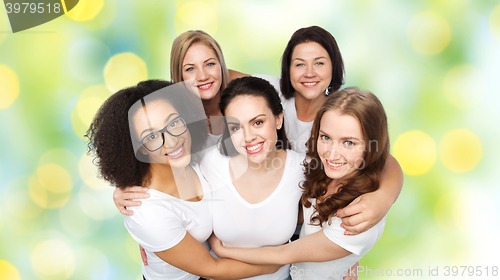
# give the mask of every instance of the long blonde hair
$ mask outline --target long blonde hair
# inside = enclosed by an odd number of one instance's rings
[[[225,63],[222,51],[216,40],[205,32],[200,30],[191,30],[181,34],[174,40],[171,51],[171,57],[170,70],[171,78],[175,84],[176,83],[183,81],[182,76],[182,62],[189,47],[195,43],[201,43],[213,49],[220,64],[222,75],[221,87],[219,91],[221,94],[229,82],[229,73]]]

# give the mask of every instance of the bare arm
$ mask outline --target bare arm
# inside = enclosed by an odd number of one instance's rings
[[[221,242],[214,235],[210,239],[210,243],[215,253],[221,257],[230,258],[253,264],[277,264],[281,265],[300,262],[323,262],[333,260],[344,257],[352,253],[344,249],[327,238],[323,231],[319,232],[306,236],[287,244],[278,246],[270,246],[258,248],[239,248],[223,246]]]
[[[346,207],[338,212],[338,217],[342,218],[342,227],[346,230],[346,234],[355,235],[363,232],[369,229],[382,220],[398,197],[401,191],[403,184],[403,172],[396,159],[390,154],[387,160],[381,177],[379,189],[377,191],[365,194],[358,197]]]
[[[265,274],[275,273],[280,267],[275,265],[253,265],[234,260],[224,259],[216,259],[207,251],[205,247],[201,244],[188,233],[186,233],[186,236],[175,246],[167,250],[154,253],[164,261],[180,269],[192,274],[211,279],[237,279],[250,277]]]

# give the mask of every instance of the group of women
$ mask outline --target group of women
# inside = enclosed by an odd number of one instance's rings
[[[282,57],[281,78],[259,75],[251,76],[227,69],[220,46],[212,37],[201,31],[188,31],[177,37],[173,43],[171,55],[171,77],[176,84],[160,80],[145,81],[116,93],[103,104],[87,133],[90,152],[94,154],[102,177],[118,187],[113,195],[116,205],[125,216],[125,227],[143,249],[147,260],[143,266],[144,279],[342,279],[352,266],[372,247],[382,234],[386,214],[400,192],[402,185],[402,173],[396,160],[390,155],[386,116],[381,103],[371,92],[354,88],[342,89],[344,70],[341,54],[333,36],[321,27],[313,26],[297,30],[290,39]],[[297,224],[303,223],[299,239],[289,243]]]

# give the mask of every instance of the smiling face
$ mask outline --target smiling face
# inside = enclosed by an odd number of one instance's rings
[[[359,168],[363,168],[365,151],[366,147],[360,123],[353,115],[341,114],[339,109],[326,111],[320,121],[319,136],[318,134],[317,147],[318,154],[323,164],[326,175],[332,179],[339,179],[352,174]]]
[[[290,81],[296,93],[307,100],[313,100],[320,96],[324,95],[326,88],[330,85],[332,77],[332,63],[328,52],[319,44],[315,42],[307,42],[296,45],[292,53],[290,67]]]
[[[145,139],[142,141],[147,141],[160,140],[160,145],[163,140],[155,132],[166,129],[174,134],[183,133],[178,136],[173,136],[166,132],[163,133],[164,143],[159,149],[152,151],[147,150],[144,146],[140,148],[140,152],[149,156],[150,163],[155,163],[166,164],[176,168],[182,168],[187,166],[191,159],[191,135],[187,129],[182,133],[184,124],[178,119],[179,115],[177,111],[169,102],[162,100],[158,100],[147,104],[145,111],[142,107],[132,118],[137,139]],[[153,150],[152,146],[148,146],[149,150]]]
[[[214,98],[221,88],[222,75],[220,63],[213,49],[201,43],[194,43],[187,50],[182,63],[182,79],[185,81],[190,80],[194,80],[194,86],[202,99],[207,100]]]
[[[264,98],[247,95],[241,95],[233,99],[228,105],[225,111],[225,115],[227,119],[229,131],[231,135],[231,140],[238,153],[247,157],[250,162],[259,164],[265,161],[269,156],[271,152],[275,151],[277,139],[277,129],[281,128],[283,115],[274,116],[271,110],[268,106]]]

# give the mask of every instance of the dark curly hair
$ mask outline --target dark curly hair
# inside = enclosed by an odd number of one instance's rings
[[[340,50],[334,37],[326,30],[318,26],[312,26],[304,28],[298,29],[291,37],[285,49],[281,59],[281,76],[280,85],[283,96],[287,99],[294,97],[295,91],[291,83],[290,74],[290,69],[292,54],[296,46],[302,43],[315,42],[319,44],[327,51],[332,63],[332,78],[329,87],[331,92],[338,91],[344,82],[344,68],[343,61]]]
[[[185,119],[192,138],[191,163],[196,163],[199,159],[195,153],[201,151],[208,137],[208,124],[199,97],[197,97],[184,86],[161,80],[149,80],[141,82],[135,86],[120,90],[107,99],[100,108],[85,135],[88,140],[88,154],[94,157],[94,163],[98,166],[99,172],[103,179],[120,188],[135,185],[148,186],[150,177],[149,166],[147,156],[138,151],[134,151],[129,124],[129,110],[133,107],[137,110],[143,107],[133,105],[139,102],[153,102],[157,100],[164,100],[168,102],[178,111],[179,115]]]
[[[225,117],[225,111],[227,107],[236,96],[247,95],[256,97],[260,97],[264,99],[268,108],[270,108],[274,116],[277,116],[283,112],[283,108],[278,94],[275,88],[267,81],[261,78],[249,76],[242,77],[232,80],[227,86],[223,92],[219,106],[221,112]],[[231,141],[227,125],[227,121],[225,119],[226,125],[220,142],[219,150],[223,155],[230,156],[238,155],[238,153]],[[277,138],[276,148],[281,149],[290,149],[290,144],[286,136],[284,121],[282,127],[277,132]]]
[[[308,208],[312,206],[310,198],[321,198],[327,193],[328,185],[333,181],[325,173],[323,164],[316,149],[320,127],[321,119],[326,112],[332,110],[340,110],[341,114],[345,114],[353,116],[359,121],[366,146],[364,157],[364,164],[355,172],[354,176],[342,182],[338,191],[317,204],[311,222],[316,225],[321,225],[326,221],[330,222],[334,214],[340,209],[345,207],[360,195],[377,190],[379,186],[379,177],[385,165],[386,160],[389,154],[389,139],[386,114],[380,101],[374,94],[366,90],[360,90],[353,87],[349,87],[330,95],[316,115],[310,137],[307,143],[306,159],[303,161],[305,180],[302,185],[304,192],[301,198],[302,205]]]

